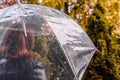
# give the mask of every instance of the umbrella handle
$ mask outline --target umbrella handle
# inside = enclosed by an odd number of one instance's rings
[[[20,1],[21,0],[15,0],[17,4],[21,4]]]

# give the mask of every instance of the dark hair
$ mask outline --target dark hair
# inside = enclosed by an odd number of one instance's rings
[[[31,52],[34,41],[34,33],[32,27],[30,25],[26,25],[27,35],[27,37],[26,37],[22,28],[22,24],[18,23],[16,23],[14,24],[7,29],[3,39],[3,57],[12,58],[14,58],[24,56],[31,56]]]

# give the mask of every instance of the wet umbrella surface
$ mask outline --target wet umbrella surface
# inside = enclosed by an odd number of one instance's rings
[[[11,48],[5,48],[8,49],[14,49],[15,53],[9,53],[8,50],[4,50],[5,44],[6,46],[5,41],[7,32],[11,32],[9,30],[16,32],[11,35],[11,36],[15,36],[13,35],[20,33],[19,37],[23,34],[24,34],[24,41],[22,47],[26,46],[27,47],[28,51],[32,44],[32,49],[31,55],[32,53],[32,58],[43,63],[46,73],[48,80],[73,80],[74,78],[77,80],[81,80],[82,77],[94,53],[96,49],[94,45],[91,41],[87,35],[75,21],[62,12],[54,9],[42,6],[33,5],[27,4],[17,4],[12,6],[11,6],[4,9],[0,10],[0,35],[1,61],[2,59],[1,64],[5,63],[9,60],[10,59],[14,58],[13,63],[17,58],[18,56],[22,58],[24,56],[26,50],[23,50],[23,55],[21,50],[21,54],[16,54],[17,52],[15,49],[19,49],[19,46]],[[19,39],[23,37],[20,37],[18,39],[14,38],[15,40],[8,41],[12,44],[16,43],[16,40],[19,44]],[[32,35],[33,34],[28,34],[31,32],[35,33],[34,34],[34,40],[32,43],[30,38],[28,37]],[[10,26],[18,24],[22,27],[12,27]],[[23,66],[26,66],[25,63],[23,63]],[[8,60],[7,60],[2,58],[7,58]],[[13,80],[11,79],[7,79],[8,80]],[[15,63],[16,67],[17,63]],[[2,73],[0,70],[0,74]],[[2,80],[6,80],[6,79],[2,79]],[[18,68],[17,66],[16,69]],[[30,69],[29,70],[31,73]],[[39,79],[34,79],[37,80]]]

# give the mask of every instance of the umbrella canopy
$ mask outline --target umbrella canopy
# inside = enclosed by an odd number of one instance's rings
[[[28,46],[29,48],[29,40],[27,40],[27,32],[29,32],[26,27],[27,24],[31,25],[33,30],[34,30],[35,36],[36,37],[40,37],[47,36],[48,44],[53,42],[56,41],[61,49],[74,75],[77,80],[81,80],[82,77],[93,55],[96,50],[95,46],[94,45],[90,39],[84,31],[77,23],[64,13],[61,11],[54,9],[42,6],[35,5],[29,4],[17,4],[12,6],[11,6],[4,9],[0,10],[0,45],[2,48],[3,37],[5,36],[5,32],[9,29],[9,26],[15,24],[13,23],[18,23],[22,24],[22,28],[19,30],[23,30],[26,40]],[[17,29],[12,29],[15,30]],[[53,47],[48,47],[51,48]],[[38,43],[37,45],[39,45]],[[58,50],[57,52],[59,52]]]

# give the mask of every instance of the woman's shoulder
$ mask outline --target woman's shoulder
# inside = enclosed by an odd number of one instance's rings
[[[35,68],[43,68],[43,63],[39,61],[33,60],[32,61],[32,62]]]
[[[47,80],[45,69],[42,62],[37,61],[33,60],[34,64],[32,65],[34,65],[34,69],[33,76],[35,80]]]
[[[23,74],[27,74],[27,70],[28,71],[30,75],[30,71],[32,73],[31,77],[33,77],[33,80],[47,80],[47,79],[44,67],[42,62],[31,59],[26,59],[21,62],[21,61],[17,59],[18,60],[13,59],[15,60],[11,60],[3,58],[4,59],[0,59],[0,70],[2,70],[2,73],[0,72],[1,73],[0,76],[1,79],[1,75],[3,75],[7,74],[8,76],[11,75],[15,75],[19,73],[20,74],[22,74],[18,76],[21,76]],[[21,69],[25,69],[25,73],[23,70]]]
[[[0,59],[0,64],[3,64],[7,62],[9,60],[5,58],[1,58],[3,59]]]

